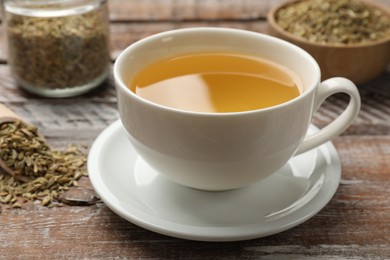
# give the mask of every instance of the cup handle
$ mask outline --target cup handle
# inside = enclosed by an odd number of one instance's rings
[[[334,138],[347,129],[359,112],[361,103],[359,92],[354,83],[348,79],[336,77],[324,81],[319,85],[314,103],[314,107],[315,111],[319,108],[322,103],[330,96],[337,93],[346,93],[351,97],[348,105],[341,115],[328,125],[317,132],[309,136],[306,136],[295,155],[305,152],[318,146]]]

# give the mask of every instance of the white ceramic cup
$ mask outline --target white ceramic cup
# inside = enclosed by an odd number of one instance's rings
[[[114,65],[114,72],[120,117],[132,144],[141,157],[161,174],[174,182],[190,187],[206,190],[224,190],[242,187],[265,178],[280,169],[292,156],[314,148],[335,137],[346,129],[359,112],[360,106],[360,97],[356,86],[349,80],[342,78],[333,78],[320,83],[321,74],[318,64],[307,52],[292,44],[270,36],[242,30],[223,28],[189,28],[170,31],[150,36],[131,45],[120,54]],[[129,82],[139,70],[150,64],[162,59],[188,53],[211,52],[232,52],[252,55],[275,62],[292,70],[302,81],[301,95],[290,101],[268,108],[244,112],[222,113],[211,113],[184,111],[159,105],[139,97],[126,86],[125,82]],[[305,138],[306,133],[310,125],[313,113],[328,96],[341,92],[351,96],[347,107],[337,119],[313,135]]]

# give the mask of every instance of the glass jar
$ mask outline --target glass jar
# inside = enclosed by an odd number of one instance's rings
[[[106,79],[109,68],[109,26],[107,0],[4,0],[3,3],[5,27],[8,44],[8,59],[12,74],[22,88],[35,94],[47,97],[66,97],[78,95],[86,92],[101,84]]]

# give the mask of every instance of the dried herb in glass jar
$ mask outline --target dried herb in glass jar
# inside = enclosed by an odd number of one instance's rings
[[[39,0],[8,0],[4,2],[6,30],[8,41],[9,57],[12,73],[23,89],[39,95],[51,97],[63,97],[81,94],[99,85],[107,77],[109,61],[108,40],[108,19],[107,2],[103,0],[86,0],[82,1],[72,0],[53,1]]]

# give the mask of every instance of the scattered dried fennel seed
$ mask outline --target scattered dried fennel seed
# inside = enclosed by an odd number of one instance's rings
[[[42,138],[38,136],[37,128],[33,126],[28,126],[19,122],[12,122],[0,124],[0,157],[6,162],[8,167],[15,170],[16,174],[32,177],[28,182],[21,182],[14,177],[5,173],[0,173],[0,203],[5,204],[13,208],[18,208],[22,206],[21,202],[32,201],[40,201],[41,205],[50,207],[59,203],[59,198],[63,193],[71,187],[77,185],[77,180],[83,176],[87,176],[87,172],[85,166],[87,160],[86,155],[78,148],[74,146],[70,146],[63,151],[52,150]]]
[[[20,122],[14,123],[4,123],[0,125],[0,157],[6,164],[10,168],[18,175],[33,176],[42,176],[52,164],[53,160],[49,146],[46,144],[45,140],[38,135],[37,128],[29,125],[25,125]]]
[[[54,89],[60,89],[84,86],[107,73],[109,61],[108,42],[108,22],[100,9],[86,13],[73,15],[54,17],[42,17],[26,16],[10,13],[6,14],[8,40],[9,44],[9,59],[13,74],[18,81],[35,88]]]
[[[390,17],[382,11],[376,8],[369,6],[358,0],[306,0],[288,5],[277,12],[276,17],[277,23],[286,31],[313,42],[322,43],[345,44],[352,44],[370,42],[389,37],[390,33]]]

